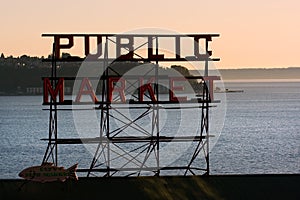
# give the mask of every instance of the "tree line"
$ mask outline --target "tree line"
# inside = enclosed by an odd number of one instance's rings
[[[44,57],[33,57],[25,55],[18,57],[8,56],[10,57],[5,57],[3,52],[0,57],[0,95],[24,95],[28,94],[28,88],[42,88],[42,77],[47,77],[51,76],[51,62],[43,62]],[[57,64],[57,76],[62,77],[76,77],[78,71],[81,65],[81,62],[62,62]],[[137,62],[115,62],[110,65],[110,69],[109,71],[110,75],[122,75],[130,70],[135,67],[142,64]],[[159,67],[159,74],[170,74],[171,69],[177,71],[184,76],[190,76],[189,70],[182,66],[175,65],[168,68],[163,67]],[[190,80],[191,87],[199,88],[199,84],[194,80]],[[66,86],[72,89],[73,83],[66,82]]]

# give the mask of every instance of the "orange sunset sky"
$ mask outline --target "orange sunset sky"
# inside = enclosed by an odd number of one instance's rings
[[[253,0],[249,1],[233,0],[217,0],[213,1],[191,0],[180,1],[168,0],[154,0],[150,1],[134,0],[121,1],[113,0],[87,0],[83,1],[71,0],[1,0],[0,11],[1,27],[0,36],[0,52],[7,56],[11,55],[18,56],[25,54],[32,56],[46,56],[51,53],[52,40],[40,37],[42,33],[121,33],[137,29],[152,27],[171,30],[180,33],[219,33],[220,37],[213,40],[211,44],[214,57],[218,57],[222,60],[216,64],[218,68],[261,68],[284,67],[300,67],[300,0]]]

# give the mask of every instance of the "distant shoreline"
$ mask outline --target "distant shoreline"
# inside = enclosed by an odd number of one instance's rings
[[[18,58],[10,57],[0,57],[0,95],[4,96],[11,95],[15,96],[18,95],[41,95],[43,92],[43,88],[42,77],[47,77],[51,75],[51,64],[42,61],[42,58],[34,57],[24,55]],[[208,75],[213,76],[220,76],[223,82],[300,82],[300,67],[290,67],[288,68],[250,68],[228,69],[211,69],[208,71]],[[80,63],[65,63],[59,67],[57,72],[59,77],[75,77],[80,66]],[[169,67],[160,66],[161,73],[168,73],[171,67],[186,76],[193,75],[204,76],[204,69],[190,70],[187,67],[179,65],[173,65]],[[112,67],[119,70],[121,75],[138,65],[138,63],[116,63]],[[65,92],[71,93],[72,89],[72,83],[68,82],[65,86]]]
[[[296,67],[294,68],[287,68],[259,69],[234,69],[218,70],[223,80],[231,80],[242,79],[240,80],[249,79],[295,79],[300,79],[300,68]]]
[[[260,83],[277,82],[300,82],[300,78],[298,79],[272,79],[274,78],[266,79],[256,79],[252,78],[254,79],[222,79],[223,82],[229,82],[244,83],[248,83],[246,82],[253,83]]]
[[[298,79],[283,79],[275,78],[253,79],[250,78],[246,79],[224,79],[223,76],[221,80],[222,82],[226,84],[227,83],[296,83],[300,82],[300,78]],[[0,91],[0,96],[41,96],[42,98],[43,94],[44,93],[33,94],[29,93],[31,94],[16,92],[8,92]],[[216,81],[216,82],[220,82],[221,81]],[[69,95],[71,94],[67,94],[65,95]]]

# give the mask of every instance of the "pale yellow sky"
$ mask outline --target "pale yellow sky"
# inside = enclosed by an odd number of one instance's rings
[[[222,60],[215,65],[219,68],[260,67],[283,67],[300,66],[299,51],[300,37],[300,0],[254,0],[250,1],[232,0],[205,1],[197,0],[174,1],[168,0],[154,0],[150,1],[134,0],[121,1],[113,0],[102,1],[94,0],[77,1],[73,0],[43,0],[1,0],[0,7],[1,30],[0,35],[0,53],[7,55],[19,56],[25,54],[35,56],[46,56],[51,53],[52,40],[40,37],[42,33],[121,33],[137,29],[152,27],[171,30],[181,33],[219,33],[221,36],[213,41],[211,45],[214,57],[218,57]]]

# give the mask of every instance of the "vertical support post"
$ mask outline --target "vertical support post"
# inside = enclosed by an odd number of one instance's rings
[[[58,161],[57,138],[57,104],[56,99],[51,98],[50,101],[50,105],[49,122],[49,126],[48,143],[46,151],[44,155],[42,163],[49,162],[49,159],[52,158],[51,162],[56,166],[58,165]],[[54,41],[53,46],[52,58],[51,77],[51,84],[52,88],[56,88],[57,84],[57,80],[56,61],[56,54],[55,47],[56,45]]]
[[[111,166],[110,159],[111,157],[110,152],[111,154],[110,145],[110,134],[109,136],[110,130],[110,120],[109,122],[110,115],[109,117],[110,113],[109,112],[111,104],[110,102],[109,95],[111,91],[109,91],[109,83],[108,58],[108,37],[106,36],[105,46],[104,59],[105,76],[106,78],[103,83],[106,81],[105,89],[105,93],[102,93],[102,96],[106,97],[105,102],[105,110],[101,111],[104,112],[105,112],[103,116],[105,117],[105,122],[107,123],[104,123],[106,127],[106,131],[107,145],[107,176],[110,176],[110,168],[111,170],[110,164]]]
[[[205,155],[207,167],[207,171],[205,174],[205,175],[209,175],[209,104],[211,100],[210,95],[209,97],[210,91],[211,90],[213,90],[213,88],[211,88],[209,82],[211,80],[206,80],[208,81],[203,81],[205,82],[206,92],[205,97],[206,95],[205,105],[206,113],[205,120],[206,138],[206,157]],[[208,43],[209,41],[207,37],[205,40],[205,52],[207,56],[205,60],[205,66],[204,75],[206,78],[209,74],[208,72],[209,70],[209,57],[210,55],[208,49]],[[206,83],[207,82],[209,83]]]
[[[89,177],[94,168],[96,167],[100,157],[102,156],[106,163],[106,174],[103,176],[110,176],[110,150],[109,137],[110,139],[109,130],[110,123],[109,120],[109,115],[110,103],[109,94],[109,82],[108,61],[108,38],[106,35],[105,46],[104,54],[103,69],[103,73],[101,78],[100,79],[102,82],[102,95],[101,100],[102,104],[100,104],[100,123],[99,142],[93,158],[92,162],[88,171],[87,177]],[[107,143],[103,143],[104,137],[107,141]],[[107,152],[104,152],[106,148]]]
[[[210,171],[209,166],[209,104],[211,100],[210,97],[210,91],[209,93],[210,87],[209,89],[207,85],[206,88],[207,86],[206,93],[206,101],[205,102],[206,106],[205,104],[206,114],[206,121],[205,125],[206,133],[206,158],[207,170],[206,175],[209,175]]]
[[[205,88],[206,94],[205,93],[206,98],[205,103],[206,114],[205,119],[206,139],[206,158],[207,170],[206,175],[209,175],[209,129],[209,103],[211,99],[210,98],[210,90],[213,90],[213,88],[210,88],[210,86],[209,82],[207,84],[204,80],[206,89]],[[205,75],[206,77],[209,75],[208,70],[209,66],[209,57],[207,57],[205,61]],[[206,38],[206,52],[207,56],[209,56],[208,51],[208,41]],[[209,81],[211,80],[207,80]]]
[[[160,174],[160,156],[159,152],[160,148],[160,142],[159,137],[160,139],[159,126],[159,106],[156,102],[155,106],[155,110],[154,113],[156,117],[155,119],[154,119],[156,123],[156,127],[157,143],[157,176],[161,175]],[[158,102],[159,100],[159,91],[158,76],[158,72],[159,64],[158,59],[156,59],[155,72],[155,91]],[[156,36],[156,55],[159,55],[158,54],[158,36]],[[155,57],[158,58],[157,56]]]

